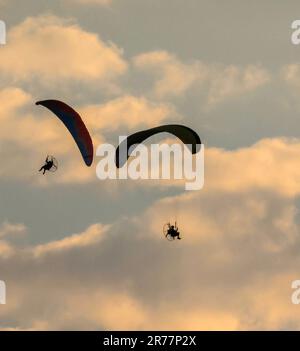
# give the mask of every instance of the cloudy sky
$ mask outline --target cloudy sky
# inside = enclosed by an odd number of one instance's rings
[[[300,16],[299,1],[182,0],[62,0],[0,0],[0,18],[7,24],[7,44],[0,47],[0,278],[7,284],[7,305],[0,305],[0,329],[101,330],[197,330],[300,329],[300,307],[291,303],[291,283],[300,277],[300,47],[291,44],[291,23]],[[99,181],[94,168],[85,167],[73,141],[59,123],[48,111],[34,105],[36,101],[49,98],[62,100],[79,110],[97,146],[104,142],[118,143],[118,136],[163,123],[182,123],[196,129],[205,145],[205,187],[200,191],[185,192],[182,183],[167,182]],[[175,217],[178,221],[185,240],[171,243],[162,238],[162,225]],[[47,154],[54,154],[59,161],[59,172],[43,177],[37,170]]]

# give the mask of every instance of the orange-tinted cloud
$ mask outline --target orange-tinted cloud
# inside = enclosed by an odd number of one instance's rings
[[[238,66],[232,65],[210,64],[206,64],[200,61],[194,61],[186,63],[180,61],[176,56],[164,51],[152,51],[154,52],[143,53],[136,56],[133,60],[134,64],[139,70],[149,72],[154,78],[153,94],[157,97],[162,98],[166,98],[170,96],[179,96],[183,94],[192,87],[198,86],[206,91],[206,101],[207,107],[212,107],[228,99],[253,91],[269,82],[271,78],[269,73],[264,68],[257,65]]]
[[[68,79],[75,79],[83,81],[98,80],[108,81],[126,72],[127,65],[122,56],[122,50],[111,43],[106,43],[96,34],[85,31],[72,21],[49,15],[47,16],[29,17],[23,22],[17,25],[10,30],[8,34],[9,38],[9,44],[1,48],[0,66],[0,70],[15,81],[37,78],[40,80],[47,80],[47,82],[60,81]]]

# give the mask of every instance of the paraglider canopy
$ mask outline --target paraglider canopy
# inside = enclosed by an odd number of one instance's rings
[[[124,140],[120,143],[116,151],[115,161],[117,168],[122,167],[127,161],[129,157],[129,149],[133,146],[142,143],[147,139],[153,135],[165,132],[169,133],[175,136],[180,139],[183,143],[189,147],[192,154],[196,154],[199,150],[200,152],[201,142],[200,138],[196,132],[190,128],[183,125],[172,124],[170,125],[163,125],[153,128],[137,132],[129,136]],[[126,149],[124,155],[120,153],[120,149],[125,147]]]
[[[78,147],[80,151],[84,161],[87,166],[91,166],[93,159],[93,145],[91,137],[86,127],[79,114],[72,108],[63,102],[56,100],[45,100],[36,102],[36,105],[41,105],[47,108],[53,112],[63,123],[66,127],[72,136]]]

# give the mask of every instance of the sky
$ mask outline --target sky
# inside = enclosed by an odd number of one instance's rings
[[[0,306],[0,330],[300,330],[299,306],[291,303],[292,282],[300,278],[300,215],[300,46],[293,45],[291,23],[300,17],[299,1],[189,0],[34,0],[0,0],[0,17],[7,25],[7,43],[0,48],[0,277],[7,285],[7,304]],[[34,102],[45,99],[59,99],[71,105],[79,112],[91,133],[95,147],[105,142],[117,144],[119,136],[166,123],[182,123],[197,131],[205,146],[205,184],[201,191],[185,191],[181,181],[100,181],[96,176],[97,156],[91,168],[86,168],[73,141],[55,117]],[[184,240],[169,243],[163,236],[163,224],[175,218],[178,222]],[[42,176],[38,171],[47,154],[53,154],[59,161],[58,172]]]

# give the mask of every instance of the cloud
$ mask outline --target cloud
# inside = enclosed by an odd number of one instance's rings
[[[73,2],[85,5],[87,4],[104,5],[108,5],[113,1],[111,0],[67,0],[69,1],[73,1]]]
[[[125,73],[127,68],[127,64],[122,57],[122,50],[113,44],[102,41],[97,34],[85,31],[72,21],[49,15],[47,16],[29,17],[21,23],[11,28],[8,34],[9,40],[9,45],[1,48],[0,67],[1,71],[7,76],[11,77],[14,81],[39,79],[39,81],[56,82],[70,79],[74,80],[87,81],[93,80],[108,81]]]
[[[287,197],[297,197],[300,193],[299,179],[300,179],[299,165],[300,144],[299,140],[295,138],[271,138],[269,139],[263,139],[252,145],[234,150],[227,150],[219,148],[205,148],[204,159],[204,170],[205,176],[204,189],[233,193],[237,193],[251,190],[258,191],[267,191]],[[184,189],[185,183],[194,181],[182,179],[182,180],[171,179],[169,180],[138,180],[134,181],[134,186],[147,187],[158,187],[162,188],[175,187]],[[177,140],[171,139],[164,139],[161,143],[169,143],[173,144]],[[173,171],[173,164],[171,163],[170,171],[172,177]],[[72,173],[66,175],[66,182],[72,175]],[[82,173],[83,181],[89,180]],[[95,164],[99,159],[95,158]],[[128,162],[129,162],[134,158],[130,158]]]
[[[8,177],[28,179],[29,175],[33,168],[36,170],[38,163],[42,162],[50,146],[53,154],[60,155],[66,155],[74,149],[71,138],[65,138],[65,134],[61,134],[61,126],[51,115],[44,118],[33,114],[33,109],[36,109],[33,97],[20,89],[11,87],[0,91],[0,100],[2,108],[2,112],[0,116],[0,120],[2,127],[0,133],[2,147],[0,153],[1,159],[5,160],[1,169],[0,174],[4,177]],[[26,160],[26,167],[19,167],[24,164],[24,160]],[[40,155],[43,151],[43,156]]]
[[[3,240],[0,240],[0,257],[4,259],[4,260],[7,259],[12,256],[15,252],[15,251],[14,247],[7,242]]]
[[[229,98],[237,96],[253,91],[269,82],[270,78],[269,74],[264,69],[259,66],[253,65],[249,65],[245,67],[237,67],[231,64],[230,66],[218,68],[213,68],[211,74],[211,78],[209,91],[208,96],[208,105],[214,105],[219,103]]]
[[[204,189],[239,194],[237,193],[248,191],[266,191],[286,197],[297,197],[300,193],[300,171],[299,155],[300,153],[300,141],[295,138],[269,138],[263,139],[248,147],[244,147],[232,150],[210,147],[205,147],[204,158]],[[133,180],[134,186],[147,187],[153,187],[165,189],[169,187],[175,187],[184,189],[186,183],[195,181],[191,179],[173,179],[174,169],[173,161],[171,158],[170,174],[172,179],[168,180]],[[164,139],[161,143],[168,144],[174,144],[178,140],[170,139]],[[128,163],[129,164],[135,157],[130,157]],[[200,181],[200,172],[198,172],[198,177]],[[147,179],[148,173],[145,176]]]
[[[74,234],[66,238],[45,244],[39,245],[35,247],[33,251],[35,257],[39,257],[43,256],[47,254],[54,253],[87,246],[91,245],[96,244],[103,238],[103,236],[108,229],[108,226],[103,226],[99,224],[95,224],[90,226],[85,232],[78,234]]]
[[[33,97],[21,89],[13,88],[8,88],[0,91],[0,101],[2,108],[0,117],[1,127],[0,134],[2,146],[0,156],[3,161],[0,174],[3,178],[21,179],[34,184],[44,185],[56,183],[67,184],[85,183],[97,181],[95,169],[85,167],[75,144],[61,124],[52,114],[45,110],[41,110],[33,105]],[[205,187],[221,191],[238,192],[251,189],[266,190],[292,197],[299,195],[299,164],[300,145],[299,140],[290,138],[275,138],[271,139],[263,139],[251,146],[234,150],[225,150],[218,148],[205,148]],[[107,134],[111,133],[119,135],[133,132],[141,128],[147,128],[163,123],[170,119],[179,118],[172,105],[161,103],[154,103],[144,98],[126,95],[98,105],[73,106],[79,111],[92,135],[95,147],[107,140]],[[63,170],[52,177],[41,177],[37,170],[49,151],[56,156]],[[179,181],[149,181],[138,183],[144,186],[176,186],[183,187],[183,183]],[[27,166],[20,169],[20,164],[24,163],[23,159],[27,159]]]
[[[299,195],[299,181],[300,177],[299,168],[299,160],[300,144],[298,139],[286,138],[275,138],[271,139],[263,139],[250,147],[246,147],[230,151],[214,148],[206,149],[205,161],[206,167],[205,171],[206,187],[216,190],[234,192],[238,193],[252,189],[263,190],[281,194],[293,197]]]
[[[109,226],[99,223],[90,226],[81,233],[68,235],[62,239],[24,248],[16,247],[3,241],[0,246],[0,258],[3,262],[2,277],[10,288],[9,302],[0,312],[0,320],[10,320],[9,324],[2,324],[3,328],[63,330],[87,329],[120,330],[215,330],[300,329],[300,322],[296,307],[291,304],[291,281],[299,278],[297,268],[300,262],[297,248],[300,244],[297,199],[296,174],[293,188],[284,184],[282,190],[276,191],[276,185],[280,183],[275,165],[281,164],[281,175],[284,179],[290,173],[298,152],[298,142],[281,139],[262,140],[251,147],[233,151],[209,149],[207,157],[209,178],[203,190],[198,192],[189,192],[159,200],[136,218],[121,218]],[[170,244],[163,236],[162,225],[175,217],[177,221],[184,240]],[[267,172],[259,169],[268,166],[268,181],[264,178]],[[259,170],[257,176],[253,175],[249,170]],[[233,175],[233,185],[229,181],[229,175]]]
[[[0,238],[12,234],[23,234],[27,229],[25,225],[20,223],[20,224],[18,223],[16,224],[6,221],[2,223],[2,224],[0,227]]]
[[[164,51],[153,51],[155,52],[144,53],[137,56],[133,59],[134,65],[139,69],[149,71],[151,75],[152,73],[156,74],[157,80],[154,86],[154,92],[158,97],[163,98],[170,95],[177,96],[183,93],[197,81],[205,80],[207,74],[207,70],[205,66],[199,62],[195,62],[190,64],[183,64],[174,56]]]
[[[186,63],[181,62],[177,57],[165,51],[154,51],[152,52],[144,53],[136,56],[133,60],[135,67],[154,76],[154,84],[153,93],[157,98],[177,97],[182,95],[189,89],[196,86],[202,90],[207,90],[206,104],[211,107],[224,101],[229,98],[236,97],[255,90],[270,81],[270,74],[263,68],[257,65],[249,65],[242,67],[233,65],[207,64],[197,60]]]
[[[87,121],[93,130],[105,129],[112,131],[122,128],[122,132],[131,131],[139,127],[152,127],[162,123],[164,121],[172,116],[178,118],[174,110],[171,105],[162,103],[153,103],[145,98],[143,97],[137,97],[126,95],[110,101],[104,104],[98,105],[91,105],[83,107],[80,111],[82,115],[86,116]]]
[[[281,77],[288,83],[294,86],[299,87],[300,85],[300,65],[298,64],[289,64],[282,67],[280,74],[281,72]]]
[[[174,308],[173,303],[167,303],[163,306],[155,307],[154,305],[150,307],[144,304],[138,299],[125,292],[112,292],[103,290],[91,294],[89,299],[85,299],[84,294],[78,295],[73,298],[67,304],[67,308],[71,315],[73,320],[79,319],[88,312],[90,319],[95,326],[100,325],[105,326],[106,330],[201,330],[206,329],[213,331],[216,319],[223,330],[230,330],[234,329],[238,326],[238,322],[231,314],[220,311],[186,310],[182,307]],[[76,303],[79,307],[76,311],[72,308]],[[183,318],[186,323],[183,324]],[[116,324],[116,320],[120,321]],[[96,304],[98,308],[95,309]]]
[[[1,149],[0,156],[3,160],[3,166],[0,171],[0,177],[17,179],[34,184],[43,185],[56,183],[65,184],[87,183],[97,180],[94,167],[90,168],[85,167],[77,147],[67,131],[53,114],[45,109],[34,106],[34,98],[22,89],[10,87],[0,91],[0,101],[2,108],[0,118],[2,127],[0,131]],[[73,106],[81,115],[91,134],[95,148],[105,141],[107,132],[123,134],[142,128],[159,124],[173,116],[178,118],[171,105],[160,103],[153,103],[144,98],[126,95],[99,105],[93,105]],[[60,170],[52,177],[41,177],[37,170],[49,152],[58,159]],[[20,168],[20,164],[24,164],[24,158],[27,166]],[[119,139],[116,137],[116,144]]]
[[[294,200],[267,193],[248,192],[236,194],[207,190],[203,192],[171,197],[157,202],[143,214],[134,219],[121,219],[106,229],[102,224],[95,224],[79,234],[67,236],[61,240],[24,248],[14,248],[15,255],[0,256],[1,278],[5,280],[9,289],[8,302],[0,311],[1,328],[64,330],[195,330],[300,329],[300,322],[296,307],[291,304],[291,281],[299,278],[296,267],[300,264],[297,249],[299,242],[299,229]],[[180,209],[178,221],[185,238],[180,242],[169,242],[163,238],[162,225],[174,210],[175,206]],[[215,229],[210,228],[213,222]]]
[[[119,218],[109,225],[97,223],[64,235],[63,239],[22,246],[10,242],[11,234],[25,230],[22,224],[4,222],[0,228],[0,278],[6,281],[8,289],[8,303],[0,309],[0,327],[9,330],[77,329],[100,330],[191,330],[300,329],[298,307],[291,304],[291,281],[299,277],[299,211],[298,207],[299,187],[299,139],[275,138],[261,140],[253,145],[235,150],[207,147],[205,163],[206,171],[206,183],[203,190],[166,198],[154,203],[144,212],[133,218]],[[210,107],[258,89],[271,79],[267,71],[258,65],[239,66],[208,64],[197,61],[184,62],[166,52],[153,52],[140,55],[133,60],[136,68],[154,77],[151,93],[146,98],[127,95],[99,104],[84,102],[75,106],[86,121],[96,144],[105,141],[107,134],[134,130],[155,125],[178,117],[173,107],[161,99],[179,98],[193,89],[205,96],[205,103]],[[0,59],[0,67],[15,81],[44,78],[47,82],[68,80],[89,83],[96,80],[109,81],[123,75],[128,69],[121,50],[71,22],[49,16],[29,19],[12,29],[10,35],[14,42]],[[84,167],[76,146],[58,121],[47,111],[34,107],[34,96],[23,90],[12,86],[0,91],[1,113],[0,147],[1,167],[0,174],[2,178],[37,184],[68,184],[92,182],[95,178],[95,170]],[[60,171],[53,176],[43,177],[36,171],[49,149],[58,156]],[[162,231],[163,224],[176,218],[184,240],[172,243],[165,240]],[[152,201],[151,189],[141,191],[143,200]],[[291,81],[299,73],[290,67],[286,77]],[[150,182],[151,186],[159,187],[161,183]],[[41,49],[41,63],[36,60]],[[66,56],[59,51],[66,47]],[[57,36],[62,40],[50,41]],[[47,40],[49,49],[43,44]],[[90,64],[85,68],[83,61]],[[66,62],[61,69],[60,62]]]

